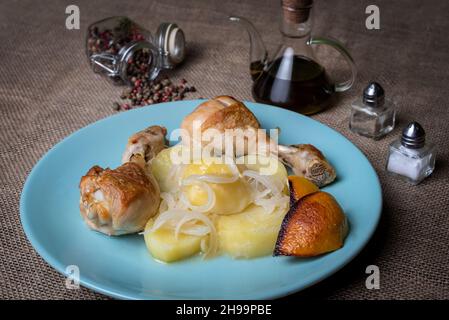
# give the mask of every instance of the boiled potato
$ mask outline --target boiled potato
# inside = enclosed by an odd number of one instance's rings
[[[216,201],[214,207],[208,212],[222,215],[237,213],[242,211],[251,203],[251,191],[249,186],[243,179],[239,178],[237,181],[230,183],[207,183],[215,193]],[[211,175],[225,177],[231,177],[232,173],[228,165],[211,160],[210,163],[203,162],[199,164],[194,163],[186,166],[184,170],[183,177],[185,179],[192,175]],[[191,204],[198,206],[204,205],[208,198],[207,191],[199,185],[194,184],[184,188],[184,192]]]
[[[162,192],[166,192],[172,189],[176,186],[177,181],[169,178],[170,171],[173,165],[170,154],[173,152],[178,152],[182,146],[178,145],[177,146],[171,147],[163,150],[157,154],[155,158],[151,161],[152,172],[158,183]]]
[[[174,230],[162,227],[153,232],[146,232],[144,237],[147,248],[153,257],[158,260],[165,262],[172,262],[187,258],[200,252],[201,248],[201,243],[202,237],[198,236],[188,235],[180,233],[177,240],[175,237]],[[145,231],[149,230],[153,224],[154,220],[150,219],[145,227]]]
[[[271,254],[273,252],[282,221],[287,211],[287,208],[282,209],[278,208],[273,212],[269,214],[261,207],[255,205],[251,205],[242,213],[226,216],[220,216],[217,220],[217,225],[220,247],[221,251],[235,258],[252,258]]]
[[[273,213],[267,213],[262,207],[252,204],[251,188],[244,178],[240,177],[237,181],[230,183],[207,183],[212,189],[216,198],[215,206],[208,212],[218,215],[215,222],[218,234],[220,250],[229,255],[236,258],[251,258],[271,254],[273,251],[283,218],[287,212],[287,208],[282,209],[278,208]],[[177,241],[172,229],[162,227],[156,231],[145,234],[145,241],[148,249],[154,258],[166,262],[170,262],[186,258],[200,252],[202,237],[180,234]],[[208,175],[224,177],[232,177],[232,172],[228,165],[219,162],[212,158],[198,163],[188,164],[184,166],[181,180],[193,175]],[[160,185],[163,192],[173,189],[178,182],[168,176],[173,163],[170,158],[171,149],[181,147],[178,146],[161,151],[152,162],[153,173]],[[243,166],[239,165],[240,170],[248,169],[256,171],[262,174],[268,172],[269,168],[275,168],[272,174],[276,175],[276,180],[285,182],[285,188],[287,192],[287,172],[283,164],[274,158],[257,159],[251,158],[256,156],[246,156],[240,159],[246,164]],[[190,203],[196,206],[204,205],[208,197],[207,192],[199,183],[183,187],[183,191]],[[154,219],[151,219],[144,230],[151,228]]]
[[[279,179],[283,180],[287,180],[288,175],[287,171],[285,167],[278,159],[274,157],[270,157],[259,155],[247,155],[237,159],[236,162],[240,165],[244,165],[247,169],[256,171],[264,175],[276,175]]]
[[[287,171],[285,167],[279,160],[274,157],[268,157],[260,155],[247,155],[237,159],[236,161],[238,164],[241,172],[246,169],[255,171],[263,175],[273,176],[278,180],[285,184],[284,193],[288,195],[288,186],[287,181],[288,175]]]

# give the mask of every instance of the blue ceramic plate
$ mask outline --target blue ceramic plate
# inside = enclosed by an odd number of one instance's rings
[[[343,248],[318,258],[304,259],[268,256],[250,260],[236,260],[223,256],[206,261],[195,258],[171,264],[162,264],[154,261],[147,251],[142,236],[137,235],[109,237],[88,229],[80,216],[78,207],[80,178],[93,165],[115,167],[120,164],[120,159],[128,138],[131,134],[153,124],[165,125],[169,131],[178,128],[184,116],[191,112],[203,100],[195,100],[160,104],[118,114],[90,125],[69,136],[53,148],[39,161],[30,174],[23,189],[20,205],[22,225],[29,240],[40,255],[54,268],[65,275],[67,265],[79,266],[81,284],[92,289],[113,297],[131,299],[255,299],[280,297],[303,289],[320,281],[337,271],[357,255],[372,235],[380,218],[382,201],[380,185],[376,173],[362,152],[339,133],[312,119],[280,108],[248,102],[247,106],[255,113],[264,128],[281,127],[280,142],[284,144],[310,143],[322,150],[337,170],[338,180],[324,189],[334,195],[346,213],[350,223],[350,231]]]

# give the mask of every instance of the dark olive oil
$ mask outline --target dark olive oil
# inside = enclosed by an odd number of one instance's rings
[[[262,103],[275,105],[304,114],[312,114],[320,111],[324,109],[330,104],[334,91],[334,87],[331,83],[323,67],[314,61],[304,56],[295,55],[290,57],[282,57],[270,63],[269,67],[265,70],[261,70],[261,64],[257,62],[251,63],[251,74],[254,81],[252,93],[255,100]]]

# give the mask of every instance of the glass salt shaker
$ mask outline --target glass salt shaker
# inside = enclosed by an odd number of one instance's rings
[[[363,92],[363,97],[354,101],[351,107],[351,114],[349,128],[354,132],[360,135],[368,137],[376,140],[392,131],[395,125],[395,118],[396,114],[394,102],[388,99],[385,99],[385,93],[381,85],[376,82],[370,82]]]
[[[415,122],[411,122],[403,131],[401,138],[393,142],[390,146],[389,156],[387,161],[386,168],[388,172],[398,176],[410,182],[415,185],[419,183],[433,172],[435,165],[435,148],[433,144],[425,142],[425,131],[419,123]]]
[[[178,64],[182,62],[185,56],[185,39],[183,31],[175,24],[171,23],[161,23],[154,37],[151,33],[127,17],[120,16],[107,18],[92,24],[88,27],[86,41],[86,53],[94,71],[103,74],[107,76],[117,83],[122,83],[131,84],[131,75],[135,74],[134,70],[138,67],[141,75],[151,80],[156,78],[162,69],[172,69]]]

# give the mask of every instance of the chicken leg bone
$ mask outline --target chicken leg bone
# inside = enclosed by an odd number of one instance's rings
[[[332,183],[336,177],[336,173],[333,167],[329,163],[321,152],[315,147],[309,144],[298,144],[296,145],[291,145],[287,146],[283,145],[278,145],[278,156],[281,161],[291,168],[295,175],[304,177],[310,180],[319,187]]]

